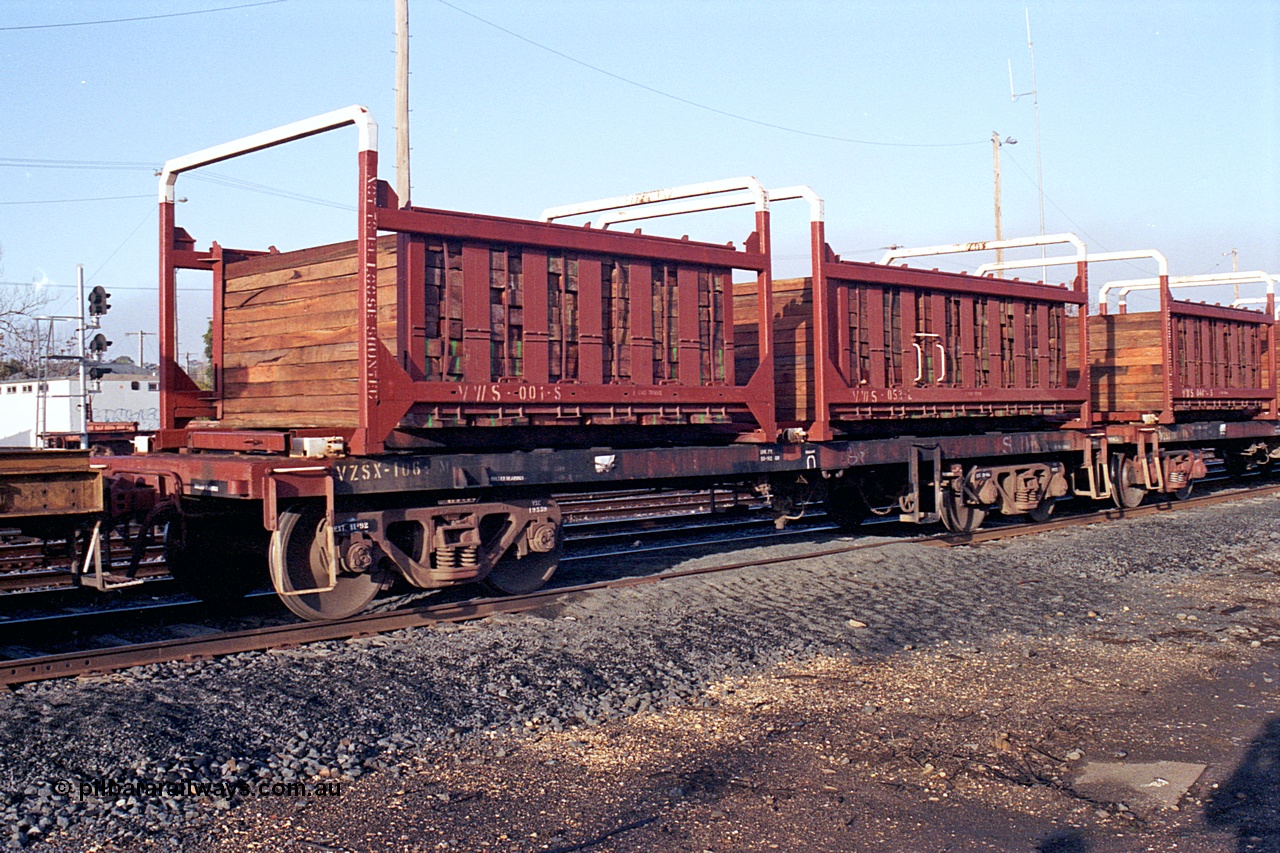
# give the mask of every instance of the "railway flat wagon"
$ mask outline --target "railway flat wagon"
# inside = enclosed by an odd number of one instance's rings
[[[362,107],[352,107],[170,161],[162,172],[160,208],[160,428],[150,454],[109,460],[115,491],[146,529],[164,529],[170,571],[203,598],[243,594],[263,563],[287,605],[306,618],[331,618],[357,611],[397,576],[423,588],[483,580],[502,592],[517,592],[543,584],[558,562],[562,527],[552,488],[606,488],[618,482],[719,475],[795,464],[799,451],[759,450],[777,439],[772,360],[739,371],[735,348],[771,352],[771,326],[734,329],[735,290],[769,304],[771,279],[768,196],[751,178],[551,208],[537,221],[404,206],[377,176],[376,125]],[[202,247],[174,221],[174,186],[180,173],[222,160],[350,124],[359,129],[357,238],[289,252]],[[754,229],[739,246],[557,223],[556,219],[600,213],[625,221],[656,204],[679,204],[684,213],[720,207],[725,193],[754,205]],[[176,361],[176,277],[178,269],[209,271],[213,279],[213,388],[200,390]]]
[[[1207,425],[1216,424],[1219,440],[1230,432],[1244,436],[1234,441],[1217,441],[1216,453],[1232,471],[1242,471],[1249,460],[1268,465],[1269,445],[1248,437],[1247,421],[1256,421],[1266,433],[1277,422],[1274,310],[1259,311],[1172,299],[1167,274],[1159,277],[1160,307],[1152,311],[1106,314],[1105,294],[1099,305],[1100,313],[1089,317],[1087,347],[1094,423],[1107,429],[1111,488],[1119,506],[1136,506],[1150,492],[1189,496],[1193,482],[1209,473],[1204,452],[1188,444],[1177,446],[1168,439],[1179,434],[1202,435]],[[1069,341],[1073,353],[1079,350],[1077,338]]]
[[[981,523],[986,507],[1000,506],[1005,513],[1047,516],[1057,498],[1069,493],[1063,464],[1032,459],[944,468],[940,445],[929,436],[985,433],[994,430],[1041,430],[1083,425],[1089,421],[1088,375],[1082,382],[1079,358],[1067,341],[1082,334],[1088,296],[1085,269],[1068,285],[1021,282],[904,266],[842,261],[825,242],[822,221],[811,226],[814,276],[775,282],[773,316],[779,423],[802,432],[811,441],[850,440],[913,436],[923,438],[906,462],[902,504],[906,520],[919,521],[931,515],[922,509],[921,486],[945,483],[933,500],[936,513],[951,528],[965,531]],[[842,497],[857,508],[874,491],[883,503],[885,474],[875,471],[866,476],[855,475]],[[755,303],[743,298],[737,311],[741,329],[756,323]],[[833,505],[834,514],[849,515]]]
[[[149,453],[98,460],[109,471],[110,519],[162,532],[171,574],[206,599],[242,595],[265,573],[289,609],[308,620],[353,615],[399,579],[422,589],[479,581],[502,593],[532,592],[556,571],[564,531],[556,494],[642,487],[745,487],[766,498],[781,522],[818,500],[847,528],[873,513],[970,532],[992,511],[1044,520],[1068,494],[1132,505],[1152,490],[1186,496],[1215,444],[1239,452],[1276,452],[1274,326],[1264,314],[1163,300],[1157,317],[1088,317],[1088,254],[1073,234],[900,251],[899,257],[1072,242],[1076,256],[1033,263],[1075,265],[1070,282],[1053,284],[898,265],[845,262],[825,243],[822,201],[806,186],[768,191],[752,178],[721,181],[547,209],[538,221],[406,206],[378,176],[376,126],[364,108],[352,107],[169,161],[160,177],[160,428]],[[351,124],[359,130],[356,239],[291,251],[203,247],[175,222],[175,182],[185,171]],[[177,363],[176,277],[179,268],[209,272],[213,281],[213,385],[201,390]],[[745,205],[754,208],[754,226],[740,246],[612,230],[620,223]],[[811,276],[773,281],[769,205],[789,198],[810,203]],[[595,223],[568,226],[556,220],[589,216]]]

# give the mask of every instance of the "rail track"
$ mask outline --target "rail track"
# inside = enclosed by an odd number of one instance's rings
[[[763,508],[762,499],[740,490],[707,490],[656,492],[652,490],[628,490],[601,494],[579,493],[563,495],[558,500],[569,536],[580,541],[588,539],[602,543],[612,538],[621,541],[637,532],[675,523],[686,518],[718,514],[747,513]],[[0,596],[73,589],[77,584],[67,543],[63,540],[43,541],[9,536],[9,541],[0,541]],[[162,545],[147,547],[136,577],[152,584],[171,582],[164,560]],[[127,565],[132,551],[119,536],[113,534],[110,541],[113,566]]]
[[[946,534],[897,538],[820,548],[801,553],[548,588],[526,595],[416,604],[386,612],[369,612],[344,620],[320,623],[289,623],[235,631],[216,631],[193,636],[0,662],[0,683],[11,685],[58,678],[104,673],[147,664],[192,660],[332,640],[356,638],[399,630],[536,610],[564,597],[675,580],[684,577],[739,570],[745,568],[815,559],[900,544],[920,544],[944,547],[970,546],[992,541],[1105,522],[1202,507],[1232,501],[1280,494],[1280,485],[1267,484],[1259,487],[1229,490],[1179,501],[1153,503],[1135,508],[1088,512],[1035,524],[1010,523],[969,534]]]

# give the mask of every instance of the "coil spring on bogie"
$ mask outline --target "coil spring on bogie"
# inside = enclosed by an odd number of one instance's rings
[[[435,553],[436,569],[474,568],[479,563],[478,552],[478,546],[457,546],[438,548]]]

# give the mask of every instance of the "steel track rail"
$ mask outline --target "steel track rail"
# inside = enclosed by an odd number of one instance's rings
[[[245,652],[290,647],[309,643],[368,636],[416,627],[473,620],[499,614],[512,614],[538,609],[566,596],[646,585],[679,578],[810,559],[906,542],[921,542],[924,537],[892,542],[863,543],[801,554],[705,567],[542,590],[527,595],[420,606],[386,613],[367,613],[345,620],[320,623],[298,623],[108,648],[44,656],[25,660],[0,662],[0,684],[11,685],[74,676],[100,674],[146,664],[203,659]]]
[[[1242,490],[1230,491],[1190,498],[1182,501],[1161,501],[1127,509],[1118,508],[1071,516],[1039,523],[1011,524],[966,534],[948,534],[930,539],[928,544],[943,546],[961,546],[1041,533],[1102,522],[1150,516],[1185,509],[1191,509],[1249,498],[1280,494],[1280,484]]]
[[[538,609],[566,596],[646,585],[681,578],[819,558],[901,544],[968,545],[1113,520],[1127,519],[1280,493],[1280,484],[1134,508],[1107,510],[1038,524],[1012,525],[969,534],[948,534],[855,544],[796,554],[548,589],[526,595],[419,606],[386,613],[369,613],[336,622],[292,624],[55,655],[0,663],[0,684],[12,685],[59,678],[104,673],[147,664],[212,658],[225,655],[373,635],[410,628],[473,620],[499,614],[513,614]]]
[[[712,500],[707,492],[679,492],[654,494],[650,491],[640,491],[619,497],[611,493],[603,497],[575,499],[567,503],[565,532],[605,527],[613,531],[612,536],[645,535],[648,529],[669,523],[675,531],[684,523],[718,515],[716,511],[738,506],[747,511],[760,509],[763,502],[742,492],[720,492],[718,500]],[[65,566],[39,566],[24,568],[17,565],[22,558],[3,556],[6,548],[26,549],[32,554],[28,562],[42,562],[41,542],[10,545],[0,544],[0,595],[59,592],[77,588],[71,569]],[[169,580],[161,545],[152,545],[147,550],[148,557],[137,576],[148,581]],[[113,536],[113,565],[127,564],[131,551],[116,544]],[[574,538],[580,541],[596,538],[586,535]]]

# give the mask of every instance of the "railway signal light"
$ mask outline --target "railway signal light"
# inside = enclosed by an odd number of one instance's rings
[[[113,342],[107,339],[104,334],[98,333],[89,341],[88,349],[93,353],[100,356],[106,352]]]
[[[90,292],[88,296],[88,306],[90,316],[100,316],[105,315],[108,311],[111,305],[106,300],[112,295],[107,292],[103,286],[99,285],[94,287]]]
[[[88,378],[93,381],[97,381],[102,379],[104,375],[113,372],[111,368],[96,365],[88,368]]]

